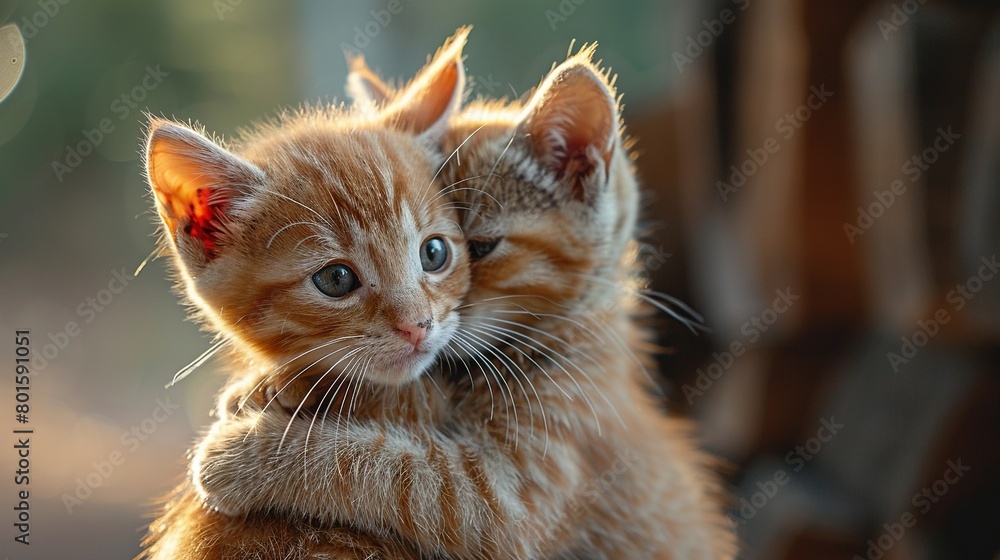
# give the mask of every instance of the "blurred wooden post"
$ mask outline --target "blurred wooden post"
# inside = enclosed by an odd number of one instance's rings
[[[863,262],[858,250],[846,241],[843,223],[854,223],[856,217],[857,169],[854,156],[851,108],[844,62],[844,50],[852,27],[872,0],[845,0],[838,2],[799,0],[805,35],[808,39],[808,81],[802,88],[823,86],[835,94],[804,124],[799,198],[800,256],[804,313],[802,325],[858,327],[861,323],[866,311]]]

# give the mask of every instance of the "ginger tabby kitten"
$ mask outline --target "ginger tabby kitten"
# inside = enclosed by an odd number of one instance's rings
[[[455,328],[437,367],[408,382],[387,383],[351,361],[331,376],[298,378],[285,385],[249,382],[225,395],[229,410],[195,450],[192,478],[209,506],[235,518],[269,515],[309,521],[318,527],[354,526],[384,542],[416,547],[422,557],[494,558],[731,559],[734,547],[719,507],[707,460],[691,444],[686,426],[665,416],[651,396],[643,366],[651,365],[649,336],[636,322],[647,310],[629,287],[636,249],[634,234],[639,195],[630,157],[622,140],[617,102],[607,75],[590,62],[593,48],[586,48],[552,71],[525,103],[475,103],[451,119],[440,145],[448,157],[441,174],[469,242],[472,281]],[[373,112],[400,99],[357,59],[352,62],[351,89]]]
[[[155,118],[150,124],[146,154],[148,178],[162,225],[163,250],[171,254],[178,285],[201,323],[229,346],[236,371],[229,387],[234,388],[251,379],[269,386],[281,386],[294,376],[346,368],[387,387],[417,379],[436,359],[458,325],[458,306],[469,288],[468,253],[456,210],[442,195],[437,173],[445,158],[437,149],[448,119],[460,103],[465,81],[459,55],[467,33],[463,29],[392,103],[377,113],[328,107],[305,109],[248,133],[225,148],[189,127]],[[302,521],[263,516],[232,518],[206,508],[189,479],[174,492],[158,519],[151,524],[143,557],[153,559],[286,558],[419,558],[419,553],[401,540],[383,541],[352,527],[315,527]]]

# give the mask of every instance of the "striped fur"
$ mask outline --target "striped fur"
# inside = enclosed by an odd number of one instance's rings
[[[620,131],[617,108],[608,77],[589,62],[593,49],[585,49],[552,72],[526,104],[475,104],[453,118],[439,142],[448,158],[439,177],[448,188],[439,199],[472,241],[500,240],[492,252],[472,262],[457,325],[437,366],[405,384],[362,375],[343,383],[320,382],[321,398],[309,391],[313,378],[286,386],[274,375],[246,374],[221,397],[221,417],[195,450],[191,476],[198,498],[186,484],[154,528],[152,558],[214,558],[231,557],[286,558],[610,558],[716,559],[732,557],[732,540],[720,514],[707,460],[696,451],[685,426],[665,417],[647,391],[651,345],[636,319],[647,312],[630,291],[638,189]],[[180,543],[183,554],[168,553],[170,543]]]
[[[462,30],[391,106],[377,114],[333,107],[307,108],[251,131],[225,146],[189,126],[157,119],[150,123],[146,153],[147,173],[162,226],[162,251],[171,255],[179,290],[186,297],[195,317],[227,344],[237,368],[231,387],[278,388],[355,378],[354,391],[362,379],[390,386],[418,379],[435,361],[459,323],[458,307],[468,290],[469,274],[465,238],[457,222],[458,214],[441,194],[438,172],[444,159],[437,149],[449,117],[460,102],[465,81],[459,55],[466,36]],[[382,544],[353,530],[316,530],[278,518],[232,519],[206,509],[189,479],[172,494],[146,539],[144,558],[170,559],[348,557],[406,557],[407,547]],[[361,279],[360,287],[342,298],[330,298],[316,288],[312,274],[335,262],[349,265]],[[451,256],[440,270],[424,272],[419,257],[423,241],[440,236]],[[397,324],[430,323],[419,350],[399,335]]]

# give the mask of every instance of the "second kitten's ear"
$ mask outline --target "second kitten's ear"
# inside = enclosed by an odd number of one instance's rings
[[[349,72],[346,87],[347,95],[357,104],[372,106],[382,106],[395,92],[373,71],[367,65],[363,55],[344,50]]]
[[[155,198],[157,210],[164,226],[185,266],[196,269],[215,259],[223,242],[229,220],[227,215],[236,199],[245,197],[253,185],[262,185],[265,174],[256,166],[230,153],[201,134],[185,126],[164,120],[155,119],[150,122],[146,150],[146,164],[148,180]]]
[[[460,28],[439,50],[428,65],[423,68],[411,82],[399,90],[384,110],[383,117],[390,122],[425,139],[436,141],[446,129],[448,118],[460,109],[465,87],[465,74],[461,55],[471,27]]]
[[[575,197],[582,200],[587,197],[582,182],[600,168],[606,175],[617,144],[619,119],[615,97],[605,76],[589,61],[593,51],[592,47],[583,50],[577,55],[552,70],[533,95],[522,116],[520,126],[521,131],[529,136],[533,154],[543,165],[556,172],[557,177],[569,183]]]

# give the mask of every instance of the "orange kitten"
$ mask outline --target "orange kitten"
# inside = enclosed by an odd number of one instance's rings
[[[650,395],[643,367],[650,364],[648,334],[637,326],[635,317],[646,312],[628,292],[634,263],[638,186],[621,137],[617,104],[606,75],[590,62],[593,49],[586,49],[552,71],[525,104],[476,103],[452,119],[441,145],[451,155],[441,174],[470,243],[472,282],[440,373],[433,370],[410,383],[390,386],[362,371],[349,371],[335,382],[261,388],[217,423],[195,451],[193,478],[208,504],[234,517],[266,512],[292,519],[311,519],[319,526],[353,525],[390,543],[414,544],[424,556],[460,558],[609,558],[717,559],[733,557],[732,538],[721,515],[706,459],[691,445],[686,427],[666,418]],[[350,85],[356,96],[371,93],[371,107],[397,99],[356,59]],[[246,395],[242,386],[226,397],[233,403]],[[273,394],[283,406],[268,406]]]
[[[178,283],[199,320],[228,344],[239,366],[230,385],[248,393],[247,380],[277,388],[300,376],[322,380],[350,372],[389,386],[419,378],[448,342],[458,323],[458,307],[469,286],[468,254],[455,209],[442,195],[436,174],[445,158],[436,149],[447,120],[460,103],[465,81],[459,57],[466,33],[462,30],[430,66],[379,114],[330,108],[306,109],[262,127],[225,147],[189,127],[161,120],[151,121],[146,152],[148,177],[162,224],[164,250],[172,255]],[[231,519],[204,508],[189,481],[180,486],[150,530],[144,557],[161,559],[232,558],[371,557],[382,553],[397,558],[418,557],[411,547],[381,542],[354,529],[317,529],[299,521],[260,517]]]

